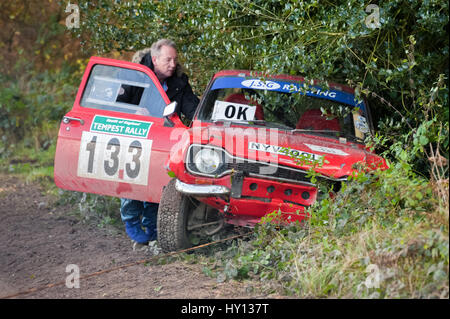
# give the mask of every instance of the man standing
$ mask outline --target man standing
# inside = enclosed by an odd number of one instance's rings
[[[173,41],[166,39],[162,39],[152,44],[151,48],[138,51],[133,57],[132,62],[139,63],[147,66],[153,71],[160,82],[169,99],[177,102],[177,111],[178,115],[182,114],[189,119],[192,120],[196,108],[199,102],[198,98],[193,92],[188,80],[187,74],[183,73],[181,65],[178,62],[178,55],[176,46]],[[150,241],[156,240],[157,236],[156,224],[157,214],[159,204],[129,199],[122,198],[120,211],[122,220],[125,224],[126,233],[134,241],[140,244],[146,244]]]

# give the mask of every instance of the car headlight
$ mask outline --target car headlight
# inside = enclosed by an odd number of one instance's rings
[[[208,145],[192,144],[188,149],[186,160],[186,168],[190,173],[204,176],[215,177],[222,176],[225,172],[227,168],[225,164],[226,152],[222,148],[212,145]]]
[[[222,157],[217,150],[210,148],[203,148],[196,153],[193,161],[197,170],[201,173],[208,174],[213,174],[218,170],[222,163]]]

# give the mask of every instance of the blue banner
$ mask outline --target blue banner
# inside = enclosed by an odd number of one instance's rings
[[[304,84],[297,82],[285,82],[277,80],[262,80],[254,78],[252,79],[240,77],[221,77],[216,79],[212,86],[211,90],[227,88],[247,88],[251,89],[275,91],[286,93],[297,93],[304,94]],[[308,96],[331,100],[360,108],[364,111],[364,102],[356,100],[354,95],[349,93],[336,90],[326,89],[316,86],[312,86],[306,91],[306,95]]]

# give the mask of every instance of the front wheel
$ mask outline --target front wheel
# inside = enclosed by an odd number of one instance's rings
[[[186,229],[187,216],[189,212],[189,198],[178,192],[175,188],[175,179],[172,179],[164,189],[162,195],[158,210],[157,229],[158,242],[163,251],[168,252],[191,247]]]
[[[200,238],[218,232],[223,226],[223,220],[216,210],[209,207],[192,197],[184,195],[178,192],[175,187],[176,179],[172,179],[163,190],[158,212],[157,225],[158,242],[163,251],[168,252],[189,248],[198,243]]]

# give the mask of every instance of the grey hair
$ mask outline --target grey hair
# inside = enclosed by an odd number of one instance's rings
[[[169,39],[160,39],[151,45],[150,52],[151,52],[151,56],[157,57],[160,55],[162,46],[169,46],[177,50],[177,48],[175,42]]]

